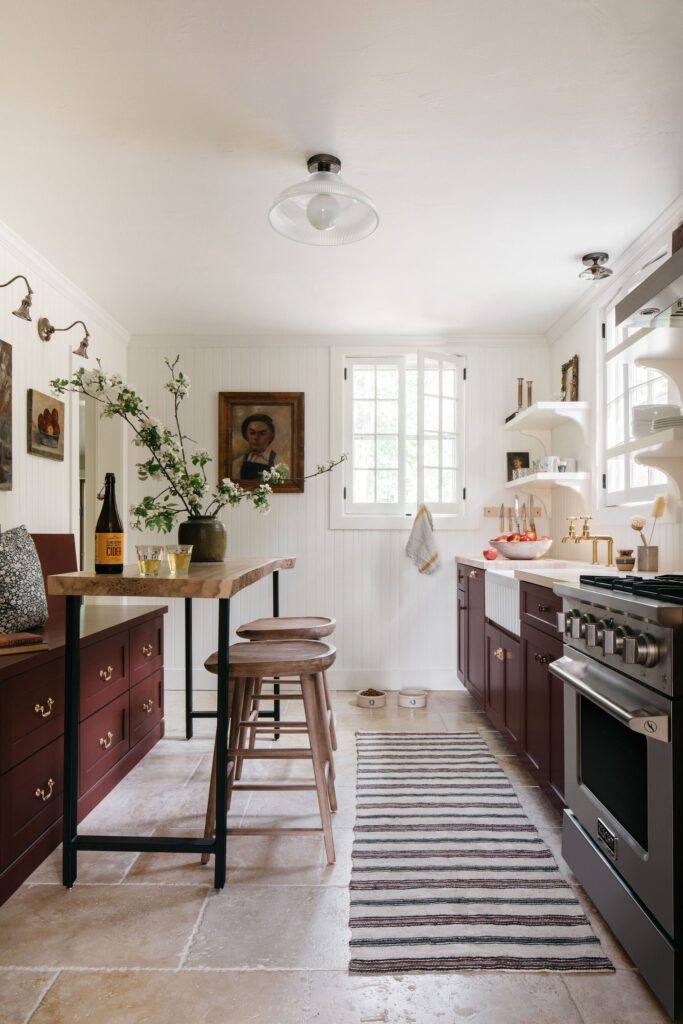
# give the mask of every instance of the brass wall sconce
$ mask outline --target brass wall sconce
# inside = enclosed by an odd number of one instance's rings
[[[0,289],[8,286],[17,280],[22,280],[26,283],[27,293],[21,303],[19,308],[13,311],[13,315],[26,321],[31,322],[30,310],[32,303],[32,298],[33,292],[26,277],[22,274],[18,274],[3,284],[0,284]]]
[[[41,317],[38,322],[37,328],[39,336],[43,342],[49,342],[55,332],[67,331],[79,324],[83,327],[85,333],[83,338],[78,347],[72,353],[86,359],[88,358],[89,332],[85,323],[81,320],[76,321],[64,328],[54,328],[46,317]]]

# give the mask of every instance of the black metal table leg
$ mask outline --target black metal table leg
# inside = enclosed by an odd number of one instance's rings
[[[190,740],[193,736],[193,671],[192,628],[192,598],[185,598],[184,602],[185,608],[185,713],[186,739]]]
[[[65,695],[64,750],[63,813],[63,884],[70,889],[77,878],[77,845],[78,755],[78,733],[80,698],[80,597],[68,596],[66,600],[65,653]]]
[[[226,872],[227,810],[227,773],[228,757],[227,752],[229,693],[229,620],[230,600],[222,597],[219,601],[218,616],[218,651],[216,749],[216,812],[215,835],[215,889],[221,889],[225,886]]]
[[[273,571],[273,617],[279,617],[280,613],[279,592],[279,571]],[[280,722],[281,706],[281,701],[275,700],[273,706],[273,717],[274,723]],[[277,696],[280,692],[280,686],[278,682],[274,682],[274,694]],[[275,724],[274,735],[274,742],[280,739],[280,733]]]

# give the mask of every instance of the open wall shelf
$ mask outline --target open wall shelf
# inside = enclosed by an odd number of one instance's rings
[[[667,475],[677,489],[679,499],[683,497],[683,428],[679,427],[671,429],[659,431],[630,443],[628,450],[634,453],[635,461],[639,464],[658,469]]]
[[[669,378],[677,388],[679,395],[683,398],[683,327],[658,327],[646,333],[638,342],[638,350],[640,354],[635,358],[635,365],[642,367],[656,369]]]
[[[506,423],[504,429],[508,431],[516,431],[533,434],[550,431],[569,422],[574,422],[580,427],[585,442],[589,443],[590,415],[590,403],[585,402],[540,401],[517,413],[513,419]]]
[[[535,473],[505,483],[505,490],[549,496],[552,490],[560,487],[573,489],[583,496],[586,502],[588,498],[588,492],[590,485],[590,472]]]

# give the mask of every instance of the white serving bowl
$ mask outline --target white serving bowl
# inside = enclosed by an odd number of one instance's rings
[[[427,704],[427,691],[415,688],[408,688],[401,690],[398,694],[398,706],[406,708],[424,708]]]
[[[542,558],[548,552],[552,545],[552,539],[535,541],[517,542],[490,540],[490,545],[506,558],[511,559],[530,560]]]
[[[358,706],[366,708],[378,708],[386,706],[386,693],[382,692],[379,696],[365,696],[362,691],[357,691],[356,696]]]

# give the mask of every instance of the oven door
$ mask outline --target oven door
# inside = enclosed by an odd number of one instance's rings
[[[587,833],[662,927],[674,938],[677,922],[674,907],[674,856],[673,731],[679,727],[673,716],[674,702],[566,645],[564,656],[549,666],[551,672],[564,683],[565,745],[565,800]]]

